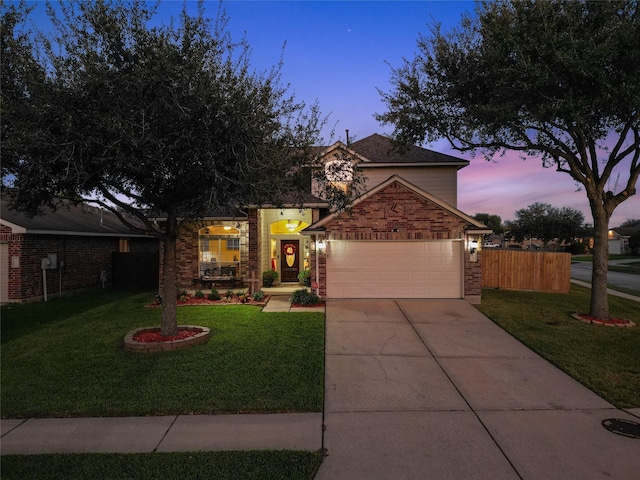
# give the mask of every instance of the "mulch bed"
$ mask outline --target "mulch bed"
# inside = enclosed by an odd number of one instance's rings
[[[270,298],[268,295],[257,301],[249,297],[245,296],[232,295],[228,297],[222,296],[220,300],[210,300],[206,297],[196,297],[190,294],[182,295],[177,301],[177,306],[202,306],[225,305],[240,305],[265,306]],[[147,307],[161,307],[161,302],[156,300],[154,303],[147,305]]]
[[[572,317],[582,322],[590,324],[610,326],[627,328],[634,327],[635,323],[631,321],[625,319],[613,318],[607,320],[599,319],[588,314],[584,313],[573,313]]]
[[[133,340],[139,342],[143,342],[147,343],[151,342],[172,341],[179,340],[197,335],[201,331],[187,330],[180,330],[176,335],[172,336],[162,336],[159,329],[157,331],[149,332],[139,332],[133,335]]]

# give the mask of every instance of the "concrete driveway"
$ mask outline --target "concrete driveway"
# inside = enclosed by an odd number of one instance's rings
[[[463,300],[328,300],[326,308],[327,317],[325,424],[326,428],[324,444],[328,455],[318,472],[317,479],[559,479],[636,479],[640,468],[640,440],[611,433],[600,425],[603,420],[613,418],[639,422],[640,409],[628,412],[618,410],[521,344]]]

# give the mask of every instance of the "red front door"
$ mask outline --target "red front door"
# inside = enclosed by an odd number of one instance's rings
[[[299,240],[281,240],[281,260],[280,264],[281,272],[281,282],[298,282],[299,266],[299,259],[300,255],[299,246]]]

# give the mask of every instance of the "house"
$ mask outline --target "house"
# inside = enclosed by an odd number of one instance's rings
[[[202,288],[204,279],[239,278],[252,289],[262,280],[263,271],[276,270],[280,284],[297,284],[300,271],[311,270],[312,289],[322,298],[463,298],[479,303],[481,291],[481,248],[483,235],[491,232],[486,226],[457,209],[457,171],[468,165],[469,161],[414,146],[402,154],[394,151],[388,138],[376,134],[347,145],[341,142],[317,150],[325,165],[338,161],[347,162],[366,176],[366,191],[355,200],[349,212],[332,212],[316,186],[310,186],[310,195],[302,205],[287,205],[281,208],[256,206],[223,215],[212,215],[183,229],[177,248],[179,288]]]
[[[609,254],[628,254],[632,252],[629,246],[629,240],[631,235],[635,229],[632,227],[619,227],[608,230],[608,240]]]
[[[3,196],[0,211],[0,302],[9,302],[37,300],[94,287],[118,286],[131,287],[137,281],[142,281],[140,288],[157,288],[158,270],[158,240],[133,231],[125,227],[114,214],[105,210],[85,205],[68,205],[55,210],[48,210],[42,215],[30,218],[22,213],[10,209],[7,197]],[[123,271],[123,266],[134,272],[139,271],[136,275]],[[142,261],[144,268],[136,268]],[[126,282],[117,282],[124,278]]]

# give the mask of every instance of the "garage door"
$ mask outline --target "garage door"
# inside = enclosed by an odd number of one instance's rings
[[[329,241],[327,247],[327,298],[462,298],[462,241],[446,241],[404,242],[391,241],[387,242]]]

